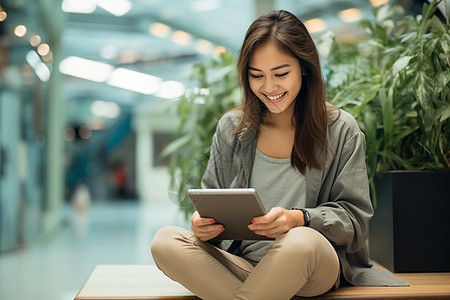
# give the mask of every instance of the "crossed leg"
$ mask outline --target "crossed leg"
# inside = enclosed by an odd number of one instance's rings
[[[156,234],[151,247],[153,257],[158,267],[168,276],[178,282],[203,299],[289,299],[295,295],[307,297],[320,295],[328,291],[334,284],[339,273],[339,261],[335,251],[329,242],[319,233],[312,229],[304,227],[295,228],[277,238],[272,248],[256,266],[245,258],[233,255],[198,239],[190,232],[181,228],[172,226],[163,228]]]

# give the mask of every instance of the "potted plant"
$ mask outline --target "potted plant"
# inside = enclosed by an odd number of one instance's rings
[[[372,257],[393,271],[450,271],[450,220],[445,214],[450,208],[450,125],[450,60],[450,24],[444,24],[434,15],[439,1],[424,4],[422,14],[417,16],[406,16],[400,7],[383,6],[375,10],[375,21],[364,20],[360,23],[369,35],[368,39],[353,45],[339,46],[331,40],[333,48],[326,60],[329,70],[326,75],[327,91],[332,103],[350,112],[356,119],[366,136],[368,173],[376,212],[371,224],[369,243]],[[330,37],[321,43],[330,45]]]
[[[172,201],[177,204],[187,217],[195,210],[187,194],[188,188],[200,188],[200,182],[208,162],[212,138],[221,115],[239,104],[241,98],[237,80],[235,61],[232,54],[228,52],[221,54],[218,60],[196,65],[190,79],[196,82],[197,88],[190,89],[170,108],[175,109],[180,121],[176,131],[174,141],[165,148],[161,155],[164,156],[171,155],[169,172],[172,179],[169,188],[169,196]]]
[[[324,65],[328,97],[332,103],[353,114],[365,135],[367,143],[367,164],[369,180],[376,212],[371,224],[370,239],[371,257],[394,271],[450,271],[450,219],[445,215],[450,209],[449,193],[450,179],[450,107],[449,96],[450,66],[449,47],[450,43],[449,24],[444,24],[434,16],[439,1],[424,4],[422,14],[415,16],[405,15],[402,8],[385,5],[374,10],[375,20],[361,20],[361,26],[366,29],[368,38],[351,45],[338,45],[332,35],[326,34],[317,43]],[[198,81],[200,89],[188,91],[177,103],[176,108],[181,120],[176,138],[166,149],[163,154],[172,154],[170,173],[174,179],[172,186],[174,199],[188,215],[194,210],[185,193],[189,187],[198,187],[209,157],[211,141],[219,116],[240,102],[240,95],[235,72],[235,62],[231,54],[224,54],[219,61],[199,65],[194,69],[193,78]],[[406,191],[391,190],[400,186],[406,182]],[[396,195],[407,195],[399,201]],[[419,187],[418,191],[411,190],[413,186]],[[435,186],[427,187],[432,182]]]

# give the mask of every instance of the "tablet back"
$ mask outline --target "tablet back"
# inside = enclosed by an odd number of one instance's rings
[[[222,224],[226,230],[213,240],[266,240],[271,238],[253,233],[248,227],[253,218],[266,214],[266,212],[254,188],[245,188],[243,189],[192,189],[188,190],[188,194],[201,217],[215,218],[217,224]]]

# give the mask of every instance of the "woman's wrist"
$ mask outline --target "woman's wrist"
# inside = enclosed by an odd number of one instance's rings
[[[293,209],[289,211],[289,212],[293,221],[292,224],[292,228],[304,226],[304,216],[302,211],[301,210]]]
[[[301,219],[299,227],[300,226],[304,226],[309,227],[311,222],[311,218],[309,212],[306,210],[302,208],[291,208],[291,211],[294,211],[301,212]]]

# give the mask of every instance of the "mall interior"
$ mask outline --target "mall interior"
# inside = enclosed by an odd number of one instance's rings
[[[364,32],[357,26],[361,18],[373,18],[372,9],[389,1],[383,0],[142,0],[0,0],[0,288],[0,299],[31,299],[72,300],[94,267],[100,264],[154,264],[149,248],[152,238],[158,229],[166,225],[174,225],[189,228],[190,224],[179,205],[168,195],[173,176],[169,174],[169,158],[160,155],[173,138],[180,120],[173,108],[182,95],[199,89],[199,83],[191,79],[194,65],[218,60],[222,53],[237,55],[246,30],[254,18],[274,9],[285,9],[295,14],[306,24],[314,39],[331,30],[338,41],[351,43],[364,38]],[[399,4],[412,15],[421,9],[422,1],[398,0]]]

